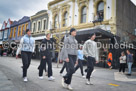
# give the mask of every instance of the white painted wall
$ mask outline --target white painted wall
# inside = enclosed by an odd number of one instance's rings
[[[71,18],[68,17],[69,20],[68,25],[69,26],[73,25],[72,24],[72,17],[74,17],[74,22],[74,26],[77,26],[78,25],[79,15],[78,10],[79,10],[77,2],[77,0],[75,0],[75,9],[74,16],[73,15],[73,11],[74,7],[73,6],[73,2],[70,2],[68,3],[70,6],[69,16],[71,16]],[[94,21],[94,5],[93,0],[90,0],[89,3],[88,18],[87,23]],[[106,9],[106,18],[105,16],[106,20],[111,19],[112,15],[112,0],[107,0],[106,3],[107,4]],[[66,1],[63,1],[51,6],[51,8],[56,7],[54,6],[59,6],[59,5],[64,3],[69,0],[64,0]],[[49,9],[49,24],[50,22],[53,23],[52,20],[52,13]],[[61,23],[61,13],[59,13],[59,16],[60,20],[59,20]],[[51,25],[50,23],[48,28],[50,29],[51,28],[50,24]],[[108,10],[108,5],[110,7]]]
[[[107,2],[106,11],[106,20],[107,20],[111,19],[112,15],[111,17],[112,13],[112,0],[107,0],[106,4]],[[108,9],[108,7],[109,7],[109,8]]]

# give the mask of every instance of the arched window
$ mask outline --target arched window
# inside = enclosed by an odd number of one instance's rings
[[[81,10],[81,23],[86,23],[86,19],[87,11],[87,7],[85,5]]]
[[[58,28],[57,27],[58,16],[56,14],[54,21],[54,28]]]
[[[102,1],[103,2],[99,2],[97,7],[97,11],[98,19],[99,19],[103,20],[104,16],[103,17],[104,11],[104,2]]]
[[[64,14],[64,22],[63,27],[67,26],[68,20],[68,13],[66,11]]]

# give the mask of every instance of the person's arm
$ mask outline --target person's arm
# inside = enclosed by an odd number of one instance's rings
[[[34,39],[33,50],[33,54],[35,51],[35,41]]]
[[[45,40],[43,39],[41,43],[40,52],[42,58],[45,58],[46,57],[46,53],[45,50],[46,52],[45,44]]]
[[[86,41],[85,44],[83,46],[83,53],[87,58],[88,56],[88,50],[87,52],[88,48],[87,50],[88,45]]]
[[[68,51],[66,47],[69,45],[68,42],[68,38],[65,38],[64,41],[63,51],[64,55],[63,53],[64,59],[67,59],[65,61],[69,62],[68,54],[67,51]]]
[[[123,61],[126,61],[126,56],[124,56],[123,59]]]
[[[19,47],[17,49],[16,56],[18,56],[18,55],[21,51],[23,44],[24,39],[22,38],[20,42]]]
[[[97,47],[97,42],[95,48],[96,52],[95,50],[96,55],[95,57],[96,59],[97,64],[99,61],[99,51]]]

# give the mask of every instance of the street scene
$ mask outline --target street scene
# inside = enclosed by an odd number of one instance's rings
[[[33,59],[30,67],[28,76],[29,78],[29,82],[25,83],[22,80],[22,70],[21,68],[22,64],[21,59],[16,60],[15,58],[3,57],[1,57],[0,60],[0,85],[0,91],[67,91],[67,89],[64,89],[61,85],[61,80],[62,76],[59,73],[60,70],[62,66],[62,64],[59,65],[59,67],[58,69],[56,63],[53,63],[53,73],[56,79],[52,82],[53,81],[48,81],[47,76],[46,77],[44,72],[44,79],[42,80],[41,81],[38,77],[38,71],[37,67],[38,67],[40,61],[34,60]],[[92,77],[92,80],[94,84],[89,86],[85,85],[85,80],[81,75],[79,70],[74,74],[73,79],[72,86],[75,88],[74,91],[96,91],[94,90],[101,91],[135,91],[136,87],[135,88],[136,82],[136,72],[132,73],[135,74],[131,77],[128,77],[118,73],[118,70],[111,70],[102,68],[98,68],[96,67]],[[85,66],[84,68],[86,68]]]
[[[68,91],[132,91],[136,91],[136,18],[135,20],[136,12],[136,0],[28,0],[24,0],[20,1],[16,0],[1,0],[0,3],[0,57],[0,91]]]

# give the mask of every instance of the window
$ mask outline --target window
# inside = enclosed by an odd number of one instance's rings
[[[24,25],[22,25],[21,34],[20,33],[21,36],[24,35]]]
[[[36,30],[36,23],[33,23],[33,32],[37,31]]]
[[[19,26],[18,31],[18,36],[20,36],[21,28],[21,26]]]
[[[81,23],[86,23],[86,21],[87,9],[85,5],[81,10]]]
[[[99,2],[97,8],[97,15],[99,20],[103,21],[104,15],[103,17],[104,11],[104,2]]]
[[[16,26],[14,29],[13,37],[15,38],[16,34]]]
[[[0,39],[2,39],[3,33],[4,32],[0,31]]]
[[[8,35],[6,34],[8,34],[8,30],[5,30],[4,33],[4,39],[6,39]]]
[[[56,14],[54,22],[54,28],[57,28],[57,22],[58,16]]]
[[[64,14],[64,22],[63,27],[67,26],[68,20],[68,13],[66,11]]]
[[[134,32],[136,36],[136,28],[134,31]]]
[[[25,32],[27,28],[28,30],[28,24],[26,24],[25,27]]]
[[[46,20],[43,20],[43,30],[46,30]]]
[[[41,29],[41,22],[39,20],[38,25],[38,31],[42,30]]]
[[[11,28],[10,34],[10,38],[12,38],[13,28]]]

